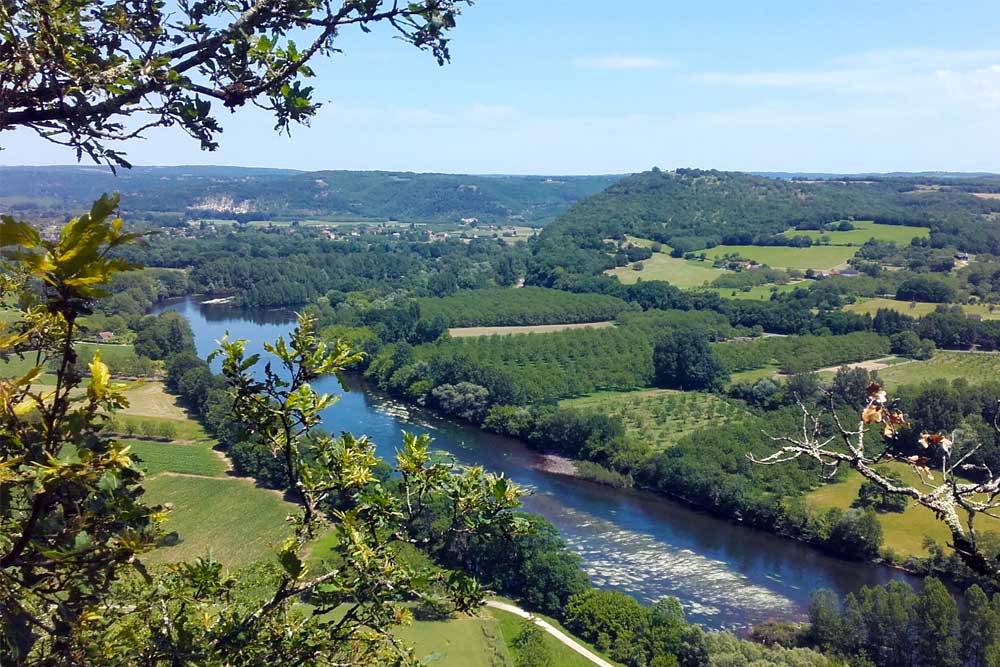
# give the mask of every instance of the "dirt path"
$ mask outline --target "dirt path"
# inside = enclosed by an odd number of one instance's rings
[[[549,623],[512,604],[498,601],[489,600],[484,603],[490,607],[511,613],[522,618],[530,620],[536,625],[551,635],[560,642],[599,667],[616,667],[614,665],[591,651],[571,637]]]
[[[891,366],[897,366],[906,363],[910,363],[909,361],[901,362],[894,364],[885,363],[883,360],[888,358],[884,358],[880,359],[863,361],[858,362],[842,364],[819,369],[817,372],[836,372],[840,367],[859,368],[869,371],[877,371],[882,370]]]

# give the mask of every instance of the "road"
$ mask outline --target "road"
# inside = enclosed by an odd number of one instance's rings
[[[617,667],[611,663],[597,655],[571,637],[541,618],[537,617],[521,608],[511,604],[498,601],[488,600],[484,603],[490,607],[502,610],[531,621],[565,645],[574,651],[600,667]]]

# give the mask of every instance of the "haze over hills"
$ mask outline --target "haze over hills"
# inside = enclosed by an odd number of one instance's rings
[[[396,220],[407,222],[456,222],[463,218],[476,218],[484,222],[540,226],[583,197],[599,191],[617,181],[619,176],[488,176],[372,171],[333,171],[303,172],[290,170],[229,167],[138,167],[112,175],[108,170],[92,167],[0,167],[0,202],[17,213],[26,215],[75,213],[88,207],[94,192],[115,190],[122,192],[122,205],[127,212],[223,217],[257,220],[309,218],[327,219]],[[155,216],[162,222],[170,222],[162,216]]]

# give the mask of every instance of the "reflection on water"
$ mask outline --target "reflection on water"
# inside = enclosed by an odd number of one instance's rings
[[[623,590],[649,603],[668,595],[680,598],[691,620],[712,628],[734,628],[769,619],[802,620],[811,589],[828,587],[842,594],[901,576],[890,569],[834,559],[799,544],[713,518],[651,494],[614,489],[538,470],[542,457],[519,442],[444,420],[419,408],[382,395],[355,377],[343,389],[334,377],[315,382],[316,390],[341,394],[341,400],[323,414],[325,429],[368,435],[375,442],[380,456],[391,460],[402,441],[402,430],[432,435],[435,446],[467,464],[475,463],[504,474],[533,491],[524,502],[526,510],[541,514],[554,523],[583,560],[584,566],[596,586]],[[293,315],[288,311],[252,311],[226,305],[202,306],[188,298],[163,305],[185,314],[191,322],[199,355],[206,356],[227,330],[232,338],[248,338],[248,355],[262,350],[262,344],[288,331]]]

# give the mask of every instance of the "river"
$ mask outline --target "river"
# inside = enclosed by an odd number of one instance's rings
[[[525,510],[539,513],[555,524],[580,557],[595,586],[621,590],[649,603],[668,595],[680,599],[690,620],[712,629],[736,629],[769,619],[804,620],[811,589],[830,588],[841,595],[903,576],[894,570],[872,564],[849,562],[832,558],[801,544],[709,516],[647,492],[615,489],[541,470],[542,457],[522,443],[453,422],[381,394],[357,378],[349,380],[345,391],[333,376],[313,384],[318,391],[341,394],[341,400],[323,414],[324,428],[368,435],[376,444],[379,455],[391,462],[404,430],[432,435],[435,446],[467,464],[480,464],[532,490],[524,500]],[[224,333],[249,340],[248,353],[262,352],[262,344],[290,330],[291,312],[250,310],[187,298],[163,303],[158,310],[169,308],[184,314],[191,323],[199,356],[207,356]]]

